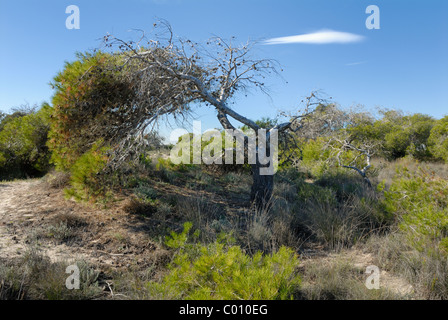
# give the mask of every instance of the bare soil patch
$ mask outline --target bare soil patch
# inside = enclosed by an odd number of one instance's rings
[[[133,267],[141,268],[158,263],[168,254],[144,232],[144,228],[135,227],[143,222],[137,217],[125,212],[123,208],[126,204],[126,198],[119,199],[109,208],[103,208],[98,205],[79,203],[65,199],[62,190],[48,187],[46,183],[41,180],[24,180],[0,184],[0,258],[10,260],[21,256],[31,247],[37,247],[53,261],[62,260],[84,260],[102,269],[117,269]]]

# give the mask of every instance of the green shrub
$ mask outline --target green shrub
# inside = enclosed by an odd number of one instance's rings
[[[177,171],[182,172],[186,172],[194,166],[191,164],[186,164],[182,163],[178,164],[174,164],[170,159],[171,158],[166,159],[162,158],[158,158],[157,160],[156,169],[160,171],[165,169],[166,170]]]
[[[101,171],[107,163],[107,157],[106,153],[108,149],[107,147],[99,147],[99,144],[95,144],[89,151],[85,153],[75,162],[71,168],[70,188],[66,189],[66,194],[73,197],[78,200],[89,200],[105,194],[105,189],[104,178],[101,173]]]
[[[422,160],[431,159],[431,154],[428,149],[428,140],[431,130],[436,121],[430,116],[422,114],[404,115],[401,111],[389,110],[387,111],[382,111],[382,118],[377,120],[355,125],[349,128],[349,132],[359,141],[370,141],[371,143],[381,145],[377,154],[390,160],[394,160],[409,155],[417,159]]]
[[[64,69],[55,76],[51,84],[55,90],[52,100],[53,110],[51,120],[51,129],[49,133],[49,146],[52,153],[51,160],[58,170],[68,171],[81,155],[88,151],[93,143],[103,139],[105,144],[112,142],[110,126],[124,123],[123,115],[115,111],[127,105],[132,94],[131,84],[125,81],[119,72],[112,68],[119,61],[121,57],[99,52],[94,54],[86,53],[78,53],[75,61],[65,63]]]
[[[435,245],[439,247],[442,251],[446,250],[446,245],[448,237],[448,181],[437,177],[433,173],[429,173],[423,168],[419,168],[414,174],[405,167],[398,169],[397,176],[393,182],[389,190],[385,192],[385,202],[387,210],[395,215],[399,221],[400,228],[406,235],[411,245],[418,250],[422,251]]]
[[[302,144],[302,161],[301,166],[310,172],[313,177],[320,177],[329,169],[330,165],[327,160],[330,156],[330,152],[328,148],[325,148],[325,144],[326,142],[324,138],[319,138],[315,139],[312,139]]]
[[[9,117],[8,116],[1,122],[0,139],[0,178],[12,179],[15,178],[23,178],[29,176],[37,176],[42,175],[48,171],[49,167],[49,158],[50,154],[46,145],[49,126],[49,114],[51,109],[48,104],[43,104],[42,108],[36,112],[33,111],[28,114],[23,114],[17,115],[17,112]]]
[[[448,164],[448,115],[442,119],[437,121],[437,122],[432,129],[428,140],[429,148],[432,154],[437,158],[442,159]]]
[[[179,234],[173,233],[166,243],[169,247],[178,250],[170,267],[170,272],[159,282],[150,282],[147,286],[153,297],[167,299],[253,299],[291,299],[298,290],[300,283],[300,279],[296,272],[299,262],[293,251],[285,247],[280,248],[277,252],[271,255],[264,255],[260,252],[251,257],[247,255],[237,246],[227,245],[222,241],[217,241],[209,245],[193,244],[187,244],[188,233],[192,225],[191,223],[185,223],[183,232]]]

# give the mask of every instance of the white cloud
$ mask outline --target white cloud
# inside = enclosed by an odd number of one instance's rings
[[[323,30],[312,33],[276,38],[272,38],[265,41],[265,44],[269,45],[280,44],[300,43],[313,44],[319,44],[342,43],[350,43],[362,41],[364,37],[360,35],[350,33],[331,30]]]

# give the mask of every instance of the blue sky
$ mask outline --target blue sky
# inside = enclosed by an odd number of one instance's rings
[[[61,68],[66,60],[73,60],[75,52],[94,49],[100,46],[100,38],[109,33],[125,38],[132,38],[131,28],[149,30],[157,18],[168,19],[177,35],[197,41],[204,41],[212,35],[227,37],[236,36],[240,42],[310,34],[326,29],[362,37],[361,41],[342,43],[313,44],[304,42],[266,45],[259,44],[253,52],[257,57],[277,59],[283,66],[282,78],[276,77],[269,79],[271,98],[255,91],[247,97],[241,96],[234,107],[250,118],[257,119],[263,116],[275,116],[279,110],[293,110],[302,98],[314,90],[321,90],[345,108],[362,103],[368,111],[378,107],[400,109],[409,113],[421,112],[439,118],[448,114],[448,1],[378,0],[312,0],[303,1],[293,0],[133,0],[122,1],[46,0],[40,1],[0,0],[0,111],[7,111],[11,108],[27,102],[31,104],[50,101],[52,93],[48,83]],[[69,30],[65,28],[66,8],[70,5],[77,5],[80,10],[80,30]],[[377,5],[380,10],[380,30],[368,30],[364,24],[368,16],[365,12],[367,5]],[[204,126],[219,126],[211,108],[196,109],[197,117],[205,122]]]

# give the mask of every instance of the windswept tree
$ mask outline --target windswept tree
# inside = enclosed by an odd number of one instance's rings
[[[132,155],[138,155],[141,146],[146,144],[144,137],[165,114],[183,118],[190,112],[193,104],[198,107],[211,106],[215,108],[217,118],[224,129],[237,130],[229,119],[233,119],[256,132],[260,129],[259,124],[243,115],[243,107],[234,108],[234,101],[238,93],[244,93],[253,88],[266,92],[265,77],[278,73],[278,65],[274,60],[252,58],[251,53],[254,43],[235,46],[233,38],[227,41],[219,37],[213,37],[203,44],[175,37],[169,24],[163,21],[155,25],[153,37],[149,39],[144,35],[136,42],[122,40],[110,35],[104,37],[104,42],[106,47],[111,49],[112,53],[93,57],[97,60],[91,65],[86,64],[78,78],[78,87],[86,91],[79,95],[67,90],[62,82],[64,77],[57,78],[56,85],[63,94],[56,100],[56,110],[66,109],[76,116],[83,114],[79,120],[91,122],[91,126],[79,126],[89,135],[94,135],[90,143],[101,138],[112,147],[109,156],[109,167],[118,166]],[[260,161],[259,148],[256,148],[256,162],[252,164],[253,182],[250,199],[258,206],[263,206],[270,200],[273,188],[273,175],[260,175],[260,169],[269,165]],[[306,99],[303,112],[293,115],[286,121],[267,128],[262,137],[266,140],[266,154],[270,154],[270,138],[275,133],[298,130],[302,127],[302,121],[321,101],[313,94]],[[67,115],[63,112],[58,115],[63,118]],[[67,137],[72,135],[65,130]]]

